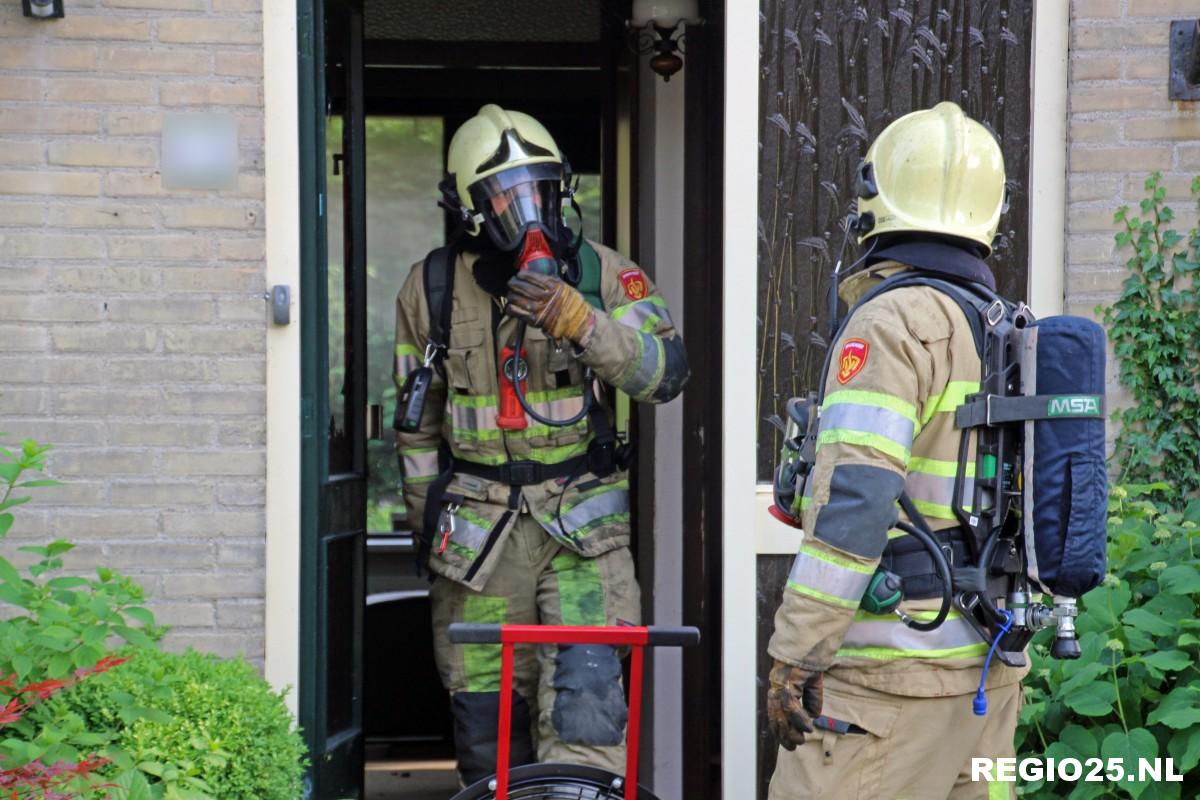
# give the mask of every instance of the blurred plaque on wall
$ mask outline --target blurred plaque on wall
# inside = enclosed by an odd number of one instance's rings
[[[162,135],[161,164],[162,185],[167,189],[199,189],[216,190],[237,187],[238,155],[237,121],[233,116],[218,114],[188,114],[184,115],[168,115],[164,120]]]

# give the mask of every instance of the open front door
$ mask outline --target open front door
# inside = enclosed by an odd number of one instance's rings
[[[317,219],[313,230],[304,230],[304,264],[301,295],[304,345],[302,578],[301,591],[302,636],[300,701],[301,721],[310,749],[312,765],[309,796],[325,800],[362,797],[364,739],[362,719],[362,647],[366,503],[366,273],[365,250],[364,115],[362,97],[362,7],[351,0],[330,0],[316,7],[312,58],[313,102],[322,124],[310,131],[308,172],[303,185],[315,195],[315,209],[309,197],[301,198],[302,220]]]

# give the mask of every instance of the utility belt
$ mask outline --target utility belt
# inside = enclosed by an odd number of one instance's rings
[[[904,598],[911,600],[917,600],[941,597],[943,584],[937,574],[933,558],[925,547],[912,536],[904,536],[890,540],[881,558],[880,567],[901,577]],[[953,569],[971,566],[971,556],[966,535],[962,528],[957,527],[932,532]]]

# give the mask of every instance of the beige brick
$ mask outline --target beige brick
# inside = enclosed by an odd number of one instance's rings
[[[1170,169],[1173,159],[1173,153],[1170,147],[1127,147],[1072,148],[1069,157],[1070,171],[1075,172],[1127,172],[1137,170],[1144,171]]]
[[[222,76],[263,77],[263,65],[262,54],[258,52],[217,52],[214,56],[215,73]],[[248,0],[248,2],[257,3],[259,0]]]
[[[43,85],[41,80],[36,78],[22,78],[7,76],[0,79],[0,101],[38,101],[42,99]]]
[[[1198,9],[1195,0],[1128,0],[1128,16],[1146,16],[1161,17],[1170,19],[1189,16],[1193,17],[1197,16]]]
[[[52,102],[78,103],[125,104],[150,104],[154,102],[154,86],[143,81],[128,80],[61,79],[48,81],[47,99]]]
[[[210,544],[160,540],[135,544],[111,544],[106,547],[107,555],[112,563],[121,565],[122,569],[128,571],[141,567],[146,568],[202,568],[212,563],[213,549]]]
[[[108,353],[153,351],[157,346],[158,335],[155,329],[135,326],[118,326],[78,325],[74,326],[55,326],[50,330],[55,348],[62,352],[93,352]]]
[[[176,267],[162,272],[163,288],[168,291],[235,292],[265,292],[263,275],[261,268],[231,268],[227,267],[199,268]]]
[[[202,11],[207,10],[207,0],[105,0],[105,6],[115,8],[154,9],[188,11]]]
[[[119,291],[143,291],[157,288],[160,282],[160,272],[154,269],[90,267],[92,268],[61,269],[55,270],[53,283],[56,287],[72,291],[114,290]]]
[[[171,631],[163,640],[163,648],[172,652],[181,652],[189,648],[213,654],[221,658],[233,658],[242,656],[249,660],[263,658],[264,640],[262,633],[232,634],[224,631],[211,633]],[[219,580],[224,581],[224,575]]]
[[[167,446],[180,446],[189,447],[210,444],[213,438],[213,425],[207,422],[186,422],[172,419],[169,423],[159,422],[113,422],[108,424],[108,431],[111,442],[115,445]],[[190,486],[194,484],[187,483],[180,485]]]
[[[1119,293],[1123,283],[1129,276],[1129,272],[1123,268],[1118,269],[1099,271],[1072,271],[1066,280],[1072,292],[1081,293]]]
[[[115,321],[135,322],[189,323],[210,321],[214,319],[213,303],[209,300],[149,298],[128,299],[121,298],[109,301],[109,318]],[[199,377],[192,379],[204,379]]]
[[[115,197],[162,196],[169,194],[163,190],[159,173],[157,172],[147,174],[129,173],[110,173],[105,176],[104,187],[104,194]]]
[[[100,52],[101,69],[106,72],[158,73],[199,75],[211,73],[212,63],[211,54],[203,50],[188,50],[180,48],[153,50],[142,48],[106,48]]]
[[[23,17],[16,14],[9,14],[0,19],[0,38],[36,38],[41,32],[38,27],[46,24],[42,21]]]
[[[1070,74],[1072,81],[1103,80],[1115,80],[1121,78],[1121,61],[1110,54],[1100,55],[1077,56],[1070,59]]]
[[[165,106],[206,106],[211,105],[234,106],[262,106],[261,88],[257,85],[235,84],[172,83],[160,87],[160,102]]]
[[[1179,167],[1182,169],[1187,169],[1191,170],[1200,169],[1200,145],[1190,145],[1186,146],[1179,146],[1177,149],[1179,160]]]
[[[40,326],[22,325],[0,325],[0,351],[11,352],[40,352],[48,349],[49,341],[47,331]]]
[[[261,13],[262,7],[262,0],[213,0],[213,11],[217,13],[235,13],[239,12],[248,13]]]
[[[13,234],[0,233],[0,257],[14,258],[95,259],[103,256],[103,243],[93,237],[73,235]]]
[[[238,187],[219,191],[221,197],[249,197],[259,199],[265,198],[265,183],[263,175],[243,172],[238,175]]]
[[[0,190],[3,194],[16,195],[43,195],[96,196],[100,191],[100,178],[98,174],[72,172],[52,172],[42,170],[23,172],[0,172]]]
[[[12,321],[46,322],[55,321],[95,321],[101,319],[102,309],[101,299],[85,298],[65,298],[60,296],[44,295],[0,295],[0,318]]]
[[[102,205],[59,205],[50,207],[49,225],[53,227],[68,228],[152,228],[155,224],[154,214],[149,208],[118,204],[106,203]]]
[[[33,44],[6,44],[0,48],[0,69],[6,69],[28,71],[93,71],[97,65],[97,48],[80,45],[62,46],[50,45],[43,42],[37,42]]]
[[[52,443],[57,446],[77,444],[96,445],[103,444],[103,426],[97,422],[66,421],[55,419],[38,419],[36,420],[24,420],[19,423],[22,438],[31,438],[40,442]]]
[[[102,512],[60,512],[53,515],[51,525],[56,536],[71,539],[118,539],[155,536],[159,533],[160,527],[156,513],[146,511],[131,513],[115,512],[108,510]]]
[[[93,360],[84,358],[66,358],[62,357],[31,359],[26,357],[0,358],[0,375],[4,375],[4,382],[13,384],[30,383],[36,384],[53,383],[95,383],[100,377],[97,366]]]
[[[244,389],[220,391],[178,391],[167,389],[164,404],[154,413],[163,413],[179,415],[223,416],[230,415],[260,415],[265,413],[265,391]]]
[[[1097,111],[1152,110],[1166,110],[1170,107],[1167,97],[1166,86],[1142,86],[1119,86],[1099,88],[1072,88],[1069,97],[1069,108],[1072,113]]]
[[[1081,232],[1115,232],[1121,228],[1113,222],[1113,210],[1106,206],[1098,208],[1093,207],[1089,208],[1069,207],[1067,213],[1068,230],[1072,233]]]
[[[128,482],[113,483],[110,488],[111,503],[115,506],[170,507],[210,504],[213,499],[213,492],[210,486],[196,481],[166,483]],[[172,424],[162,423],[159,428],[170,428]]]
[[[232,353],[245,354],[265,351],[265,335],[261,327],[227,329],[195,326],[191,328],[172,328],[164,330],[164,349],[169,353],[207,354],[212,353]]]
[[[1085,237],[1068,236],[1067,248],[1068,264],[1097,264],[1101,263],[1120,264],[1126,259],[1117,254],[1113,237],[1089,235]]]
[[[264,577],[261,573],[244,575],[233,573],[223,573],[219,575],[207,573],[205,574],[173,574],[163,583],[164,595],[168,597],[206,597],[213,598],[264,597]]]
[[[1176,203],[1176,212],[1181,212],[1185,209],[1178,204],[1182,203],[1187,204],[1192,200],[1191,186],[1194,176],[1185,174],[1167,173],[1162,176],[1159,185],[1166,189],[1166,201]],[[1128,175],[1124,180],[1123,197],[1132,205],[1137,203],[1148,195],[1145,187],[1146,175]],[[1186,219],[1180,224],[1188,224]]]
[[[113,236],[109,238],[109,257],[117,259],[192,261],[208,258],[211,244],[208,239],[198,236],[184,236],[154,235],[152,236]]]
[[[154,467],[149,456],[144,453],[121,450],[60,450],[55,452],[54,461],[54,474],[59,475],[82,475],[92,477],[103,475],[133,475],[154,473]]]
[[[222,541],[217,544],[217,559],[219,564],[228,566],[248,568],[265,566],[265,543],[261,541]]]
[[[1135,119],[1125,123],[1125,133],[1127,138],[1132,140],[1141,139],[1178,139],[1193,140],[1200,139],[1200,114],[1191,114],[1187,116],[1177,116]]]
[[[137,385],[143,384],[190,383],[211,382],[214,368],[207,362],[181,358],[177,356],[169,357],[154,356],[134,359],[110,360],[105,364],[106,372],[113,382]]]
[[[243,208],[225,205],[221,206],[187,205],[181,206],[163,207],[162,212],[164,225],[169,228],[257,228],[261,215],[261,210],[257,208]]]
[[[231,322],[265,322],[267,318],[267,306],[266,297],[242,296],[240,297],[223,297],[218,300],[218,309],[217,318],[222,321]]]
[[[1088,143],[1093,142],[1112,143],[1120,136],[1121,122],[1109,119],[1091,120],[1072,119],[1069,125],[1068,140],[1073,143]]]
[[[222,629],[261,629],[264,623],[264,603],[260,601],[235,601],[217,600],[217,616],[218,626]],[[218,562],[222,561],[218,552]]]
[[[171,603],[155,602],[148,604],[148,608],[152,611],[158,624],[178,627],[210,627],[214,625],[216,619],[213,606],[210,602],[185,602]]]
[[[261,44],[262,40],[261,26],[256,22],[245,18],[235,19],[189,18],[163,19],[158,20],[157,37],[159,42],[170,43],[196,43],[226,45],[242,44],[247,45]]]
[[[157,389],[138,388],[125,386],[108,389],[92,389],[82,388],[60,389],[55,392],[54,403],[56,413],[98,417],[102,418],[111,416],[122,417],[132,416],[143,417],[162,413],[162,392]]]
[[[74,166],[103,167],[146,167],[156,165],[158,160],[156,149],[148,145],[62,141],[51,143],[49,147],[49,160],[51,164]]]
[[[1126,54],[1123,58],[1126,64],[1125,78],[1139,80],[1167,80],[1169,71],[1168,59],[1159,51],[1138,51]]]
[[[149,20],[114,16],[106,14],[94,15],[84,15],[68,14],[65,18],[55,23],[54,36],[66,39],[108,40],[148,41],[150,32]]]
[[[1120,16],[1120,5],[1119,0],[1071,0],[1071,13],[1072,19],[1112,18]]]
[[[62,485],[42,488],[38,490],[38,503],[50,506],[97,506],[104,503],[106,483],[71,480]],[[53,469],[56,456],[52,453],[49,463]]]
[[[19,290],[40,289],[44,288],[47,282],[48,271],[46,267],[25,265],[15,267],[0,261],[0,290]]]
[[[0,132],[72,134],[90,134],[99,132],[99,117],[96,112],[70,108],[31,106],[25,106],[5,111],[0,116]]]
[[[232,447],[264,447],[266,442],[265,418],[259,417],[235,422],[227,422],[219,425],[217,437],[220,445]]]
[[[0,138],[0,165],[39,165],[44,163],[45,144],[41,141],[19,141]],[[8,194],[7,182],[3,179],[6,173],[0,173],[0,193]]]
[[[104,129],[111,136],[143,136],[160,135],[162,128],[162,114],[157,112],[118,111],[105,114],[103,119]]]
[[[164,529],[168,535],[179,536],[200,536],[211,539],[225,536],[240,537],[263,535],[265,531],[265,518],[263,513],[240,511],[233,512],[218,511],[200,515],[190,512],[179,513],[165,512],[163,516]]]
[[[1092,49],[1119,49],[1127,47],[1163,47],[1165,52],[1168,36],[1168,28],[1161,23],[1155,22],[1125,22],[1119,25],[1114,25],[1110,23],[1094,25],[1072,25],[1072,51]]]
[[[234,261],[263,261],[265,257],[265,239],[261,236],[247,238],[220,239],[217,244],[218,250],[218,257],[223,260]]]
[[[26,415],[44,415],[48,410],[48,396],[46,391],[42,389],[22,388],[7,388],[0,396],[0,414],[9,416]]]
[[[0,226],[42,227],[45,214],[45,207],[39,203],[0,202]]]

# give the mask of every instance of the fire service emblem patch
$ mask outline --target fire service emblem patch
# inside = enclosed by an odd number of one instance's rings
[[[624,288],[626,295],[631,299],[636,301],[645,298],[647,294],[647,285],[644,277],[638,268],[622,270],[618,276]]]
[[[869,343],[859,339],[849,339],[844,345],[839,358],[838,382],[844,385],[862,370],[867,360],[869,351]]]

